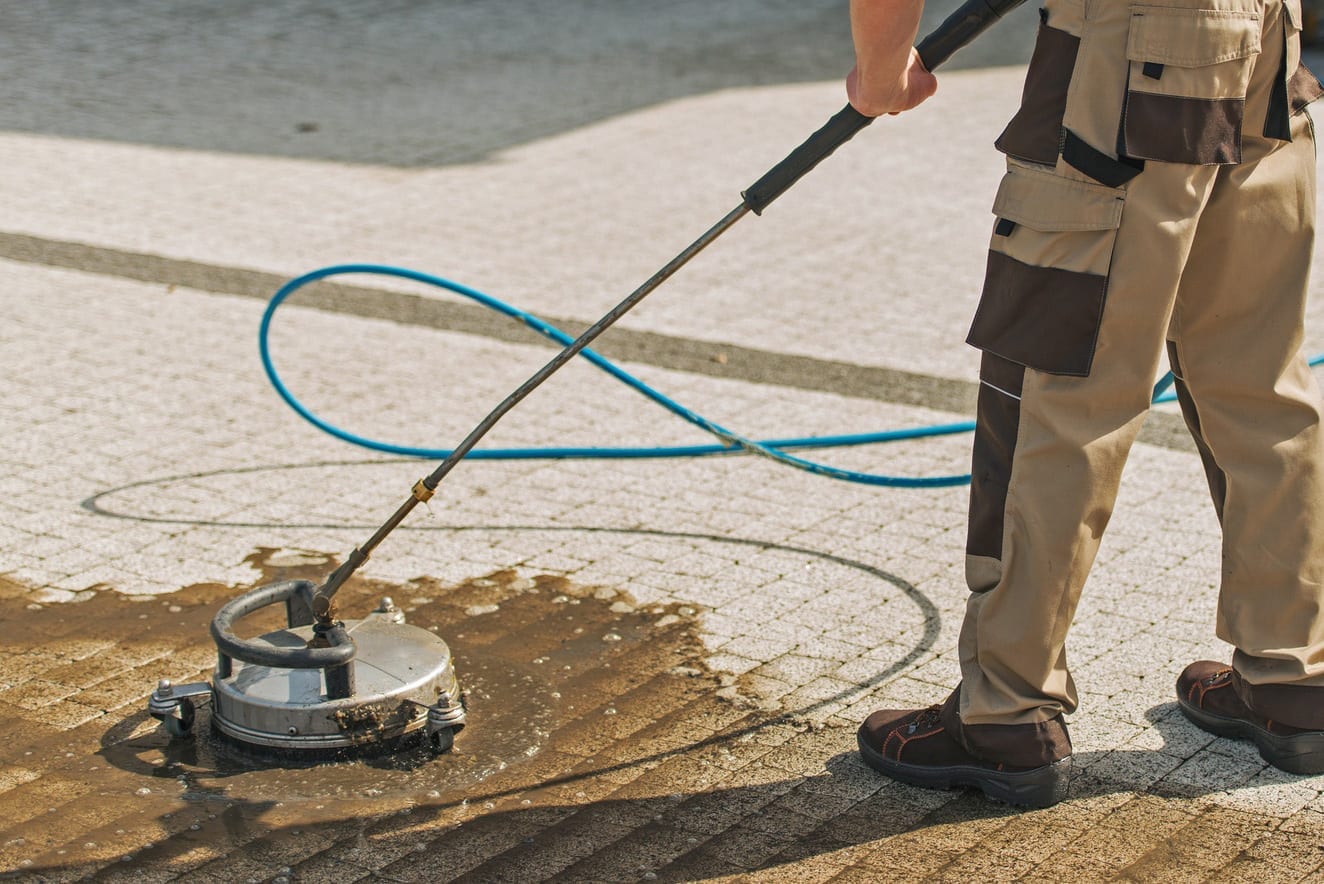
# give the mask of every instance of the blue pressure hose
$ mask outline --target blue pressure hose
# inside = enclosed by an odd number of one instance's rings
[[[846,470],[787,455],[788,450],[818,449],[875,444],[971,432],[975,425],[970,422],[860,434],[779,439],[750,440],[731,433],[641,381],[590,348],[578,354],[619,381],[692,424],[721,438],[740,441],[718,444],[660,447],[499,448],[473,450],[467,457],[479,460],[684,458],[726,454],[749,450],[814,473],[857,483],[895,487],[941,487],[967,484],[969,474],[928,477],[891,476]],[[301,287],[329,277],[348,274],[372,274],[413,280],[453,292],[518,321],[563,347],[573,342],[574,338],[531,314],[474,289],[438,276],[405,268],[372,264],[345,264],[318,269],[291,280],[279,289],[267,305],[259,328],[259,349],[265,373],[278,394],[295,412],[322,431],[351,444],[386,453],[430,459],[445,459],[452,450],[400,445],[361,436],[334,425],[316,415],[293,395],[275,368],[270,351],[269,336],[271,323],[278,308]]]
[[[687,422],[722,439],[737,440],[718,444],[652,447],[559,447],[475,449],[466,456],[478,460],[688,458],[750,451],[820,475],[872,486],[926,488],[962,485],[970,482],[969,474],[926,477],[905,477],[845,470],[786,454],[790,450],[820,449],[877,444],[972,432],[976,423],[966,422],[860,434],[753,440],[732,433],[661,393],[587,347],[579,354],[600,369]],[[267,304],[259,329],[259,349],[265,373],[278,394],[299,415],[319,429],[352,445],[386,453],[430,459],[444,459],[453,452],[449,449],[406,446],[368,438],[340,428],[319,417],[294,396],[277,372],[270,351],[269,337],[272,320],[280,306],[300,288],[328,277],[350,274],[370,274],[408,279],[447,290],[516,320],[563,347],[573,342],[574,338],[533,315],[479,291],[447,279],[412,269],[373,264],[347,264],[324,267],[293,279],[280,288]],[[1154,403],[1176,401],[1171,372],[1154,387]],[[1310,360],[1311,367],[1324,363],[1324,354]]]
[[[1154,388],[1151,401],[1155,404],[1177,401],[1176,391],[1172,389],[1175,381],[1174,375],[1168,371],[1158,382]],[[1324,353],[1308,359],[1308,364],[1311,368],[1324,364]]]

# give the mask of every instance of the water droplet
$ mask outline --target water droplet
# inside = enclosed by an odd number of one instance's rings
[[[610,707],[603,711],[605,715],[616,715],[618,711],[614,708]]]
[[[121,862],[127,863],[133,861],[133,856],[130,854],[126,854],[121,857]]]
[[[201,825],[197,823],[193,823],[189,827],[191,831],[197,831],[201,829]]]
[[[485,810],[486,809],[493,809],[495,806],[493,802],[485,802],[483,806]]]
[[[137,789],[135,794],[142,796],[151,794],[151,790],[146,787],[142,787]]]
[[[549,696],[553,699],[561,699],[562,696],[560,692],[552,692]]]
[[[435,790],[431,790],[427,793],[427,797],[432,798],[438,798],[442,795],[439,791],[434,789]]]
[[[618,642],[622,640],[622,637],[618,634],[613,632],[607,634],[603,636],[603,641],[610,642]]]
[[[86,849],[95,849],[97,846],[96,842],[89,841],[84,843],[83,847]]]

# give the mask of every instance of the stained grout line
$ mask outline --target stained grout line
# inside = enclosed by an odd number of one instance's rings
[[[721,379],[742,381],[960,414],[974,413],[978,383],[883,367],[870,366],[618,327],[611,330],[593,348],[608,358]],[[0,259],[219,294],[267,300],[290,278],[277,274],[0,231]],[[405,292],[321,281],[310,285],[295,303],[326,312],[386,320],[414,326],[475,335],[509,343],[552,345],[522,325],[476,305],[438,300]],[[1179,415],[1155,411],[1149,415],[1138,441],[1175,450],[1196,450]],[[574,336],[588,326],[589,320],[541,317]]]

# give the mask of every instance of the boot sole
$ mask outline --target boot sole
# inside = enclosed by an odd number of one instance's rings
[[[1179,696],[1178,705],[1185,717],[1202,730],[1220,736],[1254,741],[1265,761],[1277,768],[1293,774],[1312,775],[1324,773],[1324,731],[1290,735],[1275,734],[1246,720],[1217,715],[1195,707]]]
[[[1045,766],[1023,771],[999,771],[968,765],[956,765],[937,767],[908,764],[887,758],[867,744],[862,731],[857,736],[861,757],[870,767],[895,780],[922,787],[949,790],[956,787],[978,788],[986,797],[1014,806],[1030,808],[1047,808],[1067,798],[1073,760],[1070,756]]]

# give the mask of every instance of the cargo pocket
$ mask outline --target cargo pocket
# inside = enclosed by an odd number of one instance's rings
[[[1132,6],[1128,44],[1129,74],[1118,153],[1134,158],[1186,164],[1228,164],[1240,162],[1246,93],[1255,57],[1260,52],[1260,18],[1258,13],[1233,11],[1146,6]]]
[[[1288,96],[1291,113],[1296,114],[1301,112],[1310,104],[1324,95],[1324,88],[1317,76],[1301,62],[1288,82]]]
[[[1324,94],[1324,87],[1316,75],[1307,68],[1301,59],[1301,34],[1304,29],[1304,20],[1301,0],[1284,0],[1287,32],[1284,73],[1291,75],[1286,77],[1286,100],[1290,114],[1296,115]]]
[[[1055,165],[1059,150],[1059,142],[1068,91],[1080,44],[1080,38],[1063,30],[1049,26],[1047,13],[1041,9],[1041,23],[1026,78],[1020,108],[994,145],[1005,154],[1027,161],[1047,165]]]
[[[992,240],[984,286],[967,342],[976,348],[1029,368],[1060,375],[1085,376],[1089,374],[1101,320],[1114,244],[1122,214],[1125,191],[1068,179],[1009,160],[1009,169],[1002,181],[992,210],[998,219]]]

